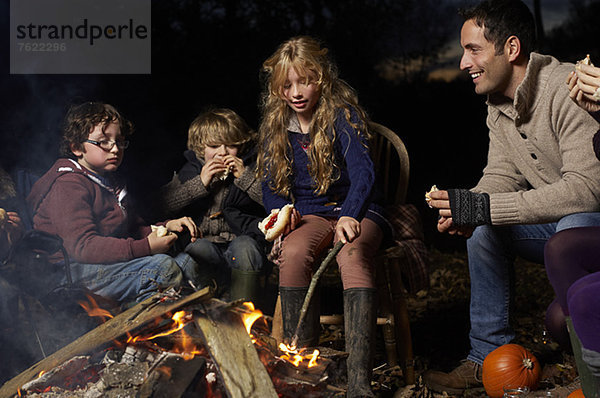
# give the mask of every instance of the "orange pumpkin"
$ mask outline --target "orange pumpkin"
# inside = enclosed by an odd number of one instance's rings
[[[567,398],[585,398],[585,397],[581,388],[570,393]]]
[[[535,356],[522,346],[515,344],[507,344],[497,348],[488,355],[483,362],[482,373],[482,381],[487,394],[493,398],[502,397],[504,393],[504,388],[514,388],[526,386],[531,390],[535,390],[539,383],[541,372],[541,367]]]

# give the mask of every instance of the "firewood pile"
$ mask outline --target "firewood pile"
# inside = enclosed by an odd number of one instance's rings
[[[259,396],[258,387],[264,387],[282,397],[343,397],[345,393],[345,353],[338,351],[343,349],[344,336],[341,325],[326,325],[321,332],[317,366],[308,367],[309,360],[304,359],[295,366],[290,362],[295,355],[282,352],[270,336],[270,318],[262,315],[253,325],[250,336],[240,320],[243,314],[252,312],[238,303],[227,304],[211,298],[211,293],[201,291],[182,299],[163,302],[142,303],[120,314],[7,382],[0,390],[0,397],[28,396],[33,397],[112,397],[119,396],[192,397]],[[429,390],[423,384],[420,376],[427,368],[449,370],[463,358],[468,349],[468,310],[469,282],[466,256],[432,251],[431,289],[409,299],[417,381],[415,385],[404,385],[400,368],[385,366],[385,355],[380,335],[376,352],[373,386],[376,396],[381,398],[444,397]],[[557,397],[565,397],[579,386],[572,356],[543,334],[544,310],[553,297],[542,266],[519,261],[516,266],[518,275],[516,300],[520,303],[515,314],[516,342],[530,349],[544,364],[540,388],[542,392],[550,390]],[[177,333],[150,340],[127,343],[127,333],[135,337],[163,331],[171,324],[170,314],[183,309],[190,314],[183,329],[197,348],[193,357],[173,348],[181,346],[182,337]],[[321,301],[328,305],[342,295],[335,266],[322,279],[326,299]],[[468,391],[465,396],[477,398],[486,396],[484,391]]]
[[[0,389],[0,397],[158,397],[340,397],[345,395],[345,353],[331,349],[311,350],[296,352],[270,338],[268,319],[250,303],[226,303],[212,298],[212,292],[207,288],[184,297],[171,293],[157,295],[113,317],[98,308],[90,308],[89,315],[109,317],[104,323],[31,367],[7,382]]]

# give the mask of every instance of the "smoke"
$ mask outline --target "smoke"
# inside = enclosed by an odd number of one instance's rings
[[[93,97],[99,86],[99,82],[97,78],[87,76],[84,80],[77,76],[31,75],[10,75],[7,79],[11,95],[2,99],[2,114],[1,147],[9,149],[3,153],[2,164],[5,169],[14,171],[19,169],[36,170],[45,170],[57,159],[61,133],[61,124],[67,109],[71,103],[85,100]]]

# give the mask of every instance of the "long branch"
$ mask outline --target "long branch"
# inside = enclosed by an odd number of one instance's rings
[[[319,280],[320,276],[325,270],[329,264],[335,257],[344,245],[341,241],[338,241],[330,251],[325,258],[318,269],[314,274],[311,279],[310,285],[304,300],[297,326],[291,342],[291,347],[296,347],[298,338],[299,338],[299,333],[305,318],[312,297],[317,284]]]

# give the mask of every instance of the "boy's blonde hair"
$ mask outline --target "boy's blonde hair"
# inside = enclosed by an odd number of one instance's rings
[[[240,153],[244,153],[248,143],[254,139],[255,133],[239,115],[230,109],[224,108],[207,110],[195,118],[188,130],[188,137],[187,148],[195,152],[198,158],[204,158],[204,151],[206,146],[219,145],[236,145],[240,146]]]
[[[292,38],[282,44],[271,57],[262,64],[266,79],[266,85],[263,96],[262,109],[263,116],[259,130],[259,139],[258,170],[263,178],[270,177],[272,184],[271,189],[280,195],[289,196],[291,187],[292,166],[288,154],[291,150],[288,140],[287,131],[288,123],[293,114],[285,100],[282,89],[287,80],[290,69],[294,68],[299,75],[317,86],[320,94],[309,130],[311,145],[308,155],[310,164],[309,171],[316,182],[315,194],[324,194],[330,186],[339,176],[339,170],[335,162],[333,144],[336,138],[334,123],[341,110],[349,123],[364,137],[369,138],[367,126],[367,115],[359,105],[356,93],[346,82],[339,78],[337,68],[327,55],[328,51],[316,39],[304,36]],[[359,121],[351,121],[351,110],[357,113]]]

